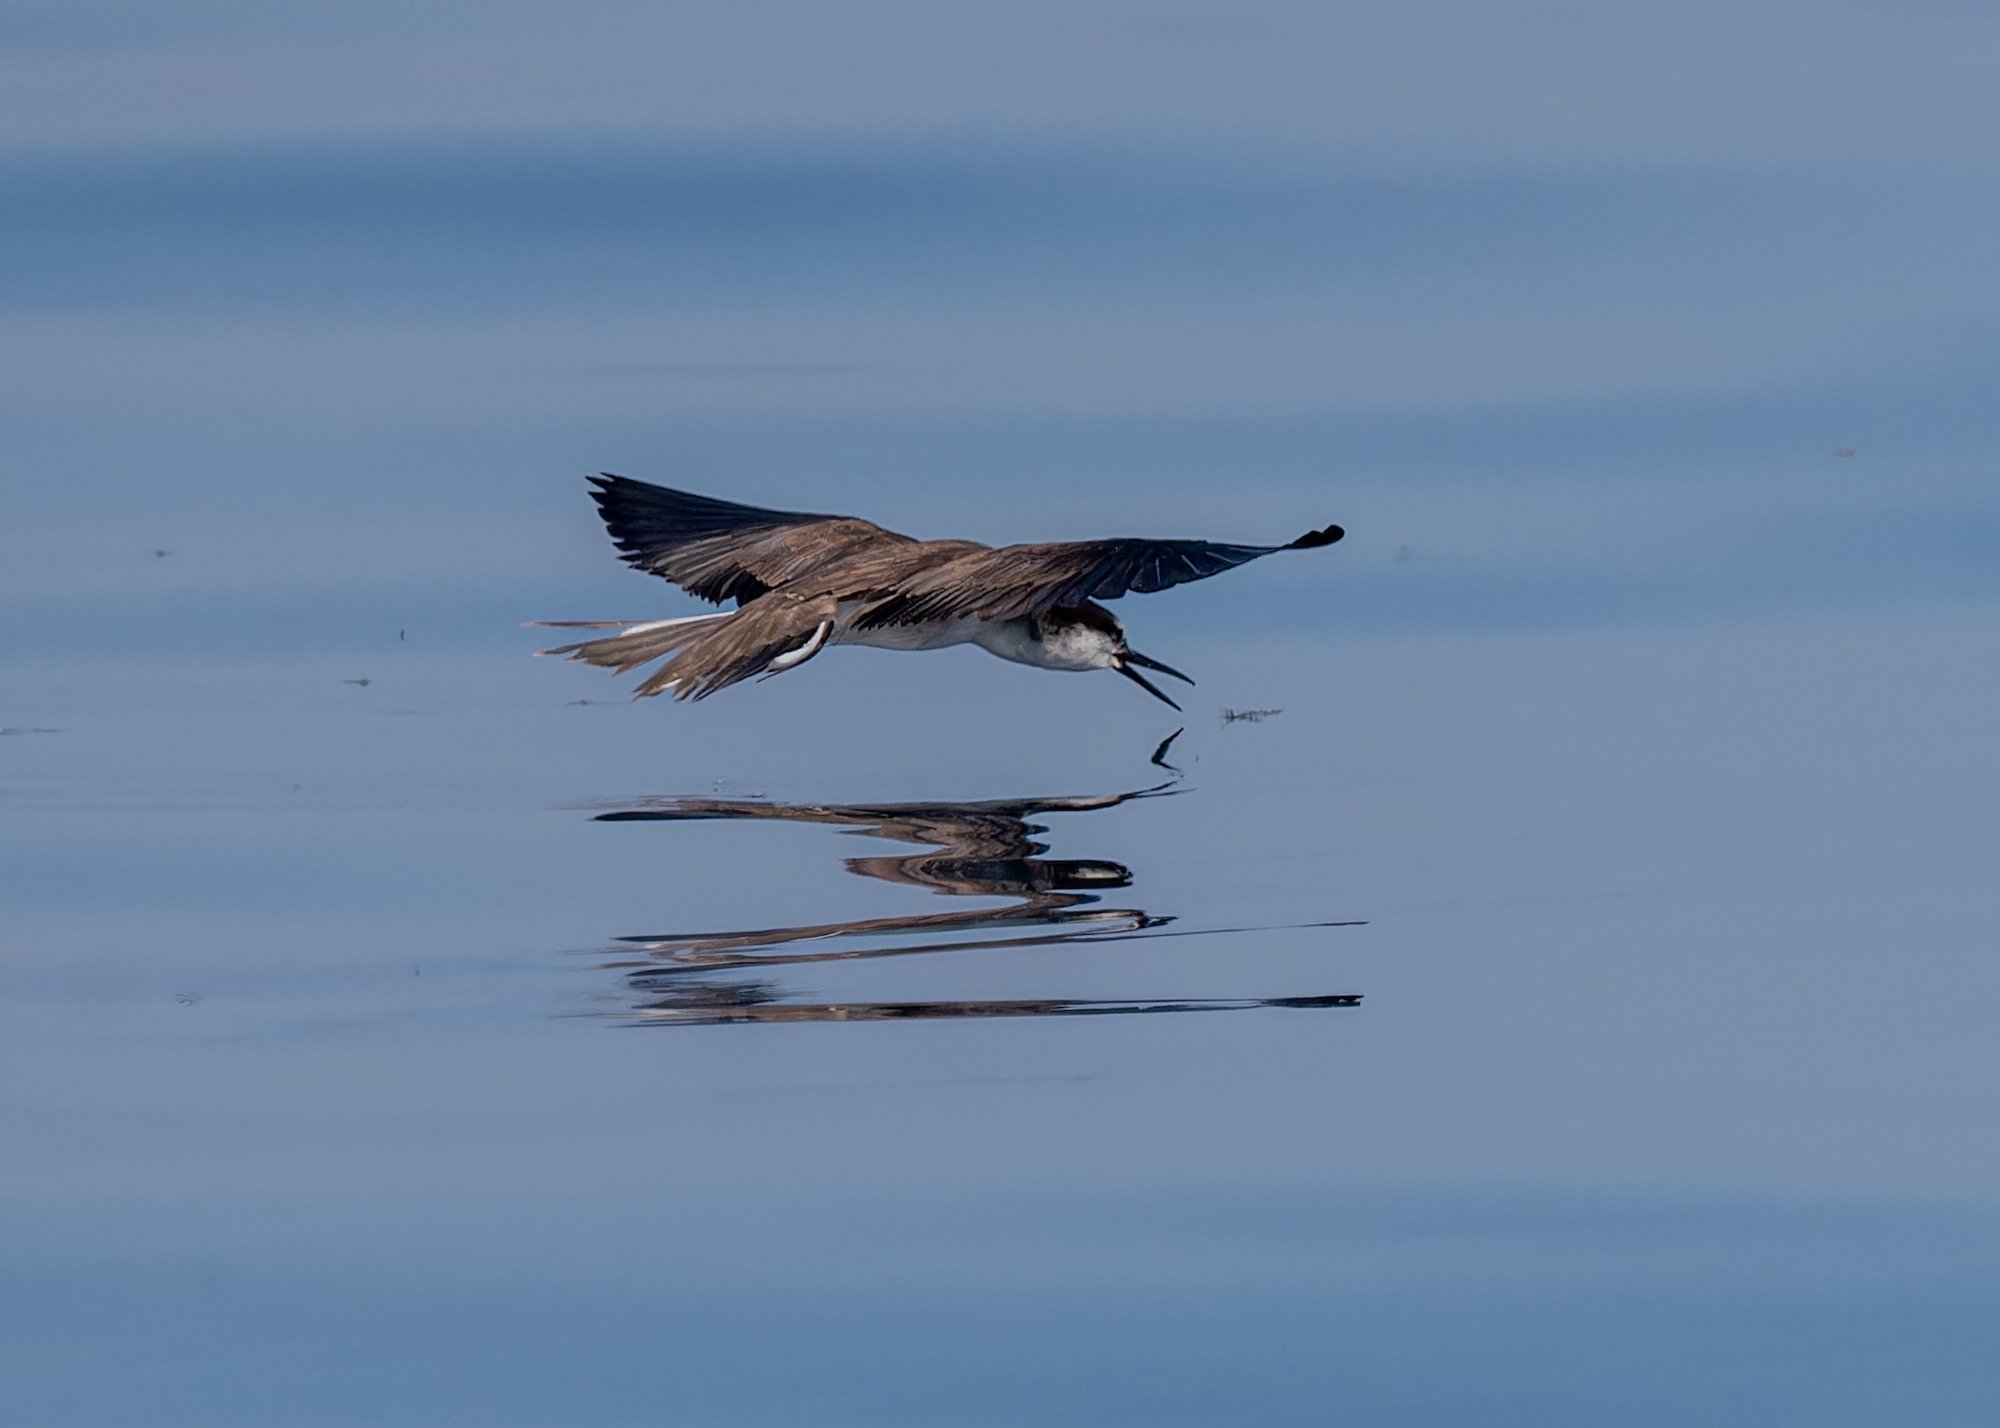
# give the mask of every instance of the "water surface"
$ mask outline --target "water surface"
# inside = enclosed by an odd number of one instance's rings
[[[485,22],[196,7],[173,37],[109,4],[10,19],[0,217],[0,662],[0,1413],[21,1423],[1147,1422],[1977,1424],[2000,1416],[2000,1145],[1994,1142],[2000,568],[1990,167],[1979,18],[1946,6],[1791,24],[1772,7],[1616,24],[1531,8],[1504,25],[1465,10],[1449,45],[1397,13],[1092,9],[1055,45],[1045,11],[871,46],[790,10],[786,46],[728,16],[494,8]],[[602,672],[536,660],[523,620],[688,614],[689,601],[613,560],[580,480],[593,468],[994,542],[1127,532],[1267,542],[1337,519],[1348,540],[1121,607],[1138,644],[1198,678],[1183,722],[1117,679],[1044,675],[979,654],[846,651],[692,707],[633,702]],[[613,85],[649,52],[686,82]]]

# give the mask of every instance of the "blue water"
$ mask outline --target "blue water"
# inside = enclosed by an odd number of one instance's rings
[[[2000,286],[1992,264],[1991,19],[1969,9],[1600,13],[1255,8],[765,9],[188,7],[178,21],[111,4],[18,9],[0,34],[0,1418],[28,1424],[736,1423],[1987,1424],[2000,1417],[2000,1143],[1994,1140],[2000,669]],[[918,657],[849,649],[693,707],[628,702],[625,680],[543,659],[524,619],[688,614],[691,601],[613,560],[580,480],[596,469],[993,542],[1131,532],[1267,542],[1337,519],[1348,540],[1121,607],[1136,645],[1197,677],[1181,718],[1117,679],[1043,675],[963,649]],[[900,841],[814,811],[914,804],[961,840]],[[1099,878],[1077,902],[1032,891],[1068,869]],[[1001,801],[1005,857],[963,839]],[[605,820],[605,812],[699,808],[727,817]]]

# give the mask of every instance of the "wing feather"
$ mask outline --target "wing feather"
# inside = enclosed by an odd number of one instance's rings
[[[607,473],[589,478],[592,493],[611,538],[627,563],[673,582],[699,598],[719,604],[731,599],[746,603],[774,588],[844,559],[875,543],[909,543],[909,539],[857,518],[759,508],[688,493]]]
[[[1135,593],[1150,593],[1210,577],[1280,550],[1317,548],[1339,541],[1345,532],[1331,524],[1280,546],[1256,546],[1189,540],[1153,540],[1130,538],[975,549],[914,573],[864,608],[854,623],[864,628],[964,617],[1005,620]]]

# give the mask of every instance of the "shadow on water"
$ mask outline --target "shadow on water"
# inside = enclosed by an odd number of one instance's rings
[[[628,1006],[612,1014],[640,1025],[1090,1015],[1355,1006],[1362,998],[1352,993],[1272,998],[1168,999],[1028,999],[809,1002],[791,999],[777,979],[745,979],[742,972],[958,952],[1237,934],[1277,929],[1234,927],[1165,930],[1177,919],[1138,908],[1101,906],[1105,893],[1130,886],[1132,870],[1109,860],[1044,858],[1042,815],[1098,811],[1175,794],[1174,781],[1113,795],[962,802],[824,805],[706,797],[655,797],[599,813],[596,821],[633,824],[763,820],[824,825],[862,836],[925,847],[925,852],[844,859],[850,873],[953,897],[1006,898],[1004,905],[774,927],[635,935],[618,939],[620,953],[601,965],[624,974]],[[1322,922],[1294,926],[1351,927],[1355,922]]]

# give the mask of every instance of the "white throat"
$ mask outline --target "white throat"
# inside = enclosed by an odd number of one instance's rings
[[[973,640],[983,648],[1004,659],[1041,668],[1075,671],[1115,667],[1123,644],[1115,634],[1079,623],[1058,625],[1052,628],[1038,627],[1033,617],[981,625]]]

